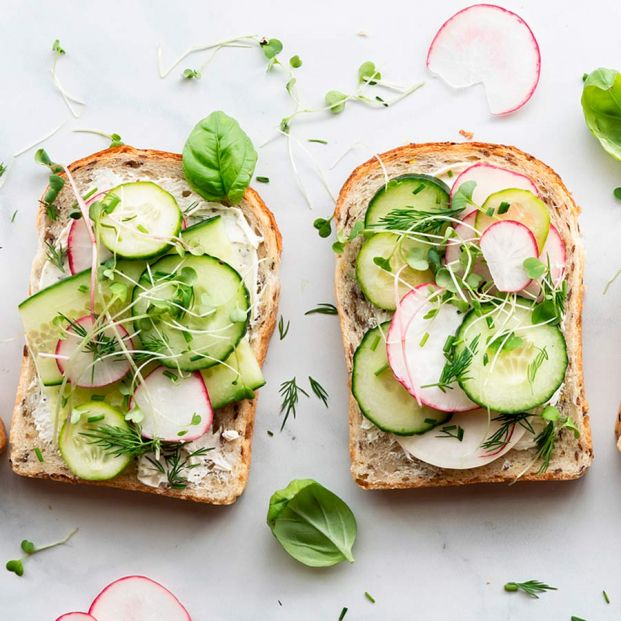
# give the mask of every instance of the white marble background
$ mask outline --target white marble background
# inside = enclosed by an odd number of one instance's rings
[[[272,178],[260,191],[277,216],[284,238],[282,314],[292,322],[287,339],[273,342],[265,370],[268,381],[259,401],[252,472],[246,493],[237,505],[226,509],[194,506],[159,498],[18,479],[11,472],[5,455],[0,464],[0,562],[16,557],[22,537],[45,543],[77,525],[81,530],[69,545],[29,560],[23,579],[0,570],[0,618],[48,621],[67,610],[85,608],[103,584],[126,573],[145,573],[169,585],[193,613],[194,620],[336,620],[343,605],[350,608],[345,621],[397,619],[427,621],[569,620],[572,614],[591,621],[618,619],[621,613],[621,540],[619,536],[621,459],[614,448],[613,423],[621,392],[621,321],[618,316],[621,281],[604,297],[603,286],[621,264],[621,204],[612,197],[612,189],[621,184],[621,164],[606,156],[584,126],[580,104],[581,75],[599,66],[621,67],[619,40],[621,5],[613,0],[504,2],[530,22],[544,54],[542,80],[531,103],[509,118],[491,118],[479,88],[454,93],[436,79],[393,109],[377,112],[353,104],[340,118],[321,117],[297,127],[298,136],[326,138],[330,145],[307,145],[326,167],[354,143],[365,143],[328,174],[335,192],[353,167],[374,153],[411,141],[460,140],[458,129],[472,130],[478,140],[518,145],[557,169],[583,209],[582,225],[587,249],[587,295],[584,315],[586,392],[591,405],[596,461],[582,482],[396,493],[369,493],[358,489],[349,477],[346,420],[346,378],[336,318],[302,314],[315,303],[332,301],[333,253],[311,228],[313,219],[332,210],[332,203],[301,159],[301,170],[310,187],[316,209],[308,210],[294,184],[283,140],[261,149],[257,173]],[[106,145],[100,138],[72,133],[72,128],[87,127],[119,132],[128,144],[179,151],[193,123],[216,108],[229,112],[259,144],[290,108],[281,76],[264,73],[260,53],[246,50],[224,50],[197,84],[158,78],[154,48],[160,43],[168,60],[191,45],[250,32],[282,38],[288,54],[298,53],[305,63],[298,76],[301,93],[316,106],[327,89],[352,89],[358,65],[369,58],[380,64],[386,76],[405,82],[425,79],[424,58],[430,38],[443,20],[466,3],[350,0],[338,2],[160,1],[57,2],[0,0],[0,161],[64,121],[65,127],[45,145],[57,161],[71,161]],[[314,477],[344,497],[360,522],[355,565],[317,571],[300,566],[281,550],[263,521],[270,493],[295,477]],[[0,194],[0,415],[9,423],[23,341],[16,307],[24,296],[35,242],[34,217],[45,176],[29,154],[18,160]],[[267,436],[267,429],[278,430],[279,384],[294,374],[319,378],[331,395],[327,412],[317,400],[304,401],[284,433]],[[68,53],[58,69],[65,85],[88,102],[79,120],[73,120],[50,82],[51,42],[58,36]],[[536,601],[502,592],[503,582],[530,578],[546,581],[560,588]],[[365,590],[377,597],[375,606],[364,599]],[[609,591],[611,605],[604,604],[601,589]],[[368,38],[355,36],[363,28]]]

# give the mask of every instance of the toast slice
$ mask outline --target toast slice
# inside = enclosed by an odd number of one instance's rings
[[[179,490],[162,487],[155,488],[144,485],[137,480],[135,464],[112,480],[92,484],[175,497],[181,499],[220,505],[231,504],[241,495],[247,482],[251,458],[251,443],[257,403],[257,398],[238,402],[215,411],[214,427],[237,431],[237,439],[221,442],[220,449],[231,466],[231,471],[214,470],[198,484]],[[33,362],[25,346],[10,433],[10,461],[14,472],[21,476],[54,480],[69,483],[86,483],[71,473],[62,460],[55,445],[42,443],[32,414],[41,403],[42,395]],[[167,188],[181,204],[201,199],[190,188],[184,178],[180,154],[122,146],[101,151],[71,164],[69,168],[75,178],[79,191],[84,192],[93,185],[93,177],[104,178],[109,173],[124,181],[167,179]],[[281,236],[274,218],[258,194],[248,187],[240,206],[252,230],[263,239],[258,250],[259,261],[258,284],[260,295],[255,322],[250,331],[250,344],[259,363],[263,364],[276,320],[280,289],[278,274],[281,250]],[[52,222],[47,219],[43,203],[38,215],[39,246],[33,265],[30,284],[31,293],[37,288],[42,269],[46,260],[44,242],[56,243],[67,222],[76,199],[66,183],[56,202],[59,209],[59,220]],[[40,449],[44,461],[39,461],[34,448]]]
[[[533,464],[536,449],[511,450],[503,457],[483,467],[466,470],[440,469],[408,456],[391,435],[367,424],[354,397],[349,395],[349,443],[352,475],[357,484],[366,489],[391,489],[463,485],[478,483],[510,483],[531,464],[520,480],[569,480],[581,477],[592,462],[593,454],[587,401],[584,394],[582,358],[583,252],[578,222],[579,208],[558,175],[548,166],[514,147],[473,142],[460,144],[446,142],[406,145],[377,156],[356,168],[340,190],[335,212],[336,229],[348,233],[356,221],[363,217],[370,200],[386,179],[407,173],[433,173],[441,168],[464,167],[479,162],[486,162],[517,171],[531,178],[551,213],[551,223],[559,230],[567,249],[567,270],[568,292],[564,333],[566,338],[569,361],[566,377],[557,406],[563,414],[573,417],[581,433],[579,440],[566,429],[560,434],[548,470],[538,475],[539,464]],[[362,241],[358,238],[348,244],[337,260],[335,277],[336,297],[351,388],[351,377],[354,353],[365,332],[377,324],[376,309],[363,296],[355,278],[355,260]]]

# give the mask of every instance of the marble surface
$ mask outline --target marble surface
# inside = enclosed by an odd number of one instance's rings
[[[614,448],[613,423],[620,398],[621,280],[604,296],[605,283],[621,265],[621,204],[612,197],[612,189],[621,184],[621,164],[606,155],[586,130],[579,101],[582,74],[598,66],[619,66],[618,28],[621,6],[612,0],[525,2],[505,2],[529,22],[542,46],[543,72],[539,88],[527,107],[506,119],[490,117],[480,88],[455,92],[425,74],[423,56],[437,26],[464,3],[353,0],[309,3],[233,1],[225,3],[109,0],[101,3],[2,0],[0,24],[0,161],[62,123],[63,127],[45,146],[57,161],[69,162],[105,146],[101,138],[71,132],[86,127],[118,132],[132,145],[178,151],[194,122],[217,108],[236,117],[258,145],[272,136],[280,118],[290,110],[282,74],[266,72],[258,50],[233,49],[220,52],[197,83],[181,82],[178,70],[199,63],[190,60],[165,80],[158,79],[155,47],[161,43],[167,62],[191,45],[249,33],[280,37],[287,55],[297,53],[304,59],[298,82],[303,98],[316,107],[327,90],[354,88],[358,64],[372,58],[390,80],[412,83],[426,78],[424,88],[394,108],[376,111],[352,104],[340,118],[318,115],[294,128],[297,138],[323,138],[329,145],[306,144],[325,169],[355,145],[327,175],[334,193],[355,165],[376,153],[409,141],[461,140],[459,129],[473,131],[477,140],[514,144],[555,167],[583,209],[582,225],[587,251],[584,324],[586,389],[591,409],[596,460],[581,482],[388,493],[366,493],[355,486],[348,473],[345,372],[336,318],[303,314],[318,302],[333,302],[333,253],[311,228],[313,219],[330,213],[332,204],[301,152],[296,155],[315,208],[309,210],[295,185],[283,138],[261,147],[257,173],[272,180],[259,189],[277,217],[284,239],[281,312],[292,324],[285,341],[273,340],[265,371],[269,383],[260,393],[251,476],[244,497],[230,509],[195,506],[159,498],[21,479],[11,473],[5,454],[0,463],[0,562],[17,556],[22,537],[45,543],[77,525],[81,529],[69,545],[30,559],[23,579],[0,570],[0,617],[47,621],[67,610],[85,608],[101,586],[126,573],[148,574],[172,588],[198,620],[337,619],[343,605],[350,609],[345,621],[385,619],[431,621],[568,620],[573,615],[592,621],[618,618],[621,605],[620,495],[615,492],[621,475],[621,458]],[[348,501],[360,522],[355,564],[314,571],[295,563],[276,543],[264,521],[269,495],[295,477],[315,477]],[[25,295],[35,241],[34,218],[45,175],[28,153],[15,163],[0,194],[0,415],[9,423],[23,341],[16,307]],[[331,395],[327,411],[317,400],[303,401],[283,434],[267,435],[280,426],[278,384],[294,375],[319,379]],[[63,83],[88,103],[77,121],[71,117],[50,81],[51,43],[58,36],[68,53],[58,68]],[[560,588],[536,601],[501,591],[506,580],[541,579]],[[374,606],[363,597],[367,590],[377,599]],[[602,588],[608,591],[612,604],[603,602]]]

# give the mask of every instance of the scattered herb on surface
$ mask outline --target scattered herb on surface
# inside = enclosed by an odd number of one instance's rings
[[[373,604],[377,603],[376,602],[375,598],[368,592],[364,592],[366,593],[364,594],[367,600],[371,602]]]
[[[195,69],[187,68],[183,71],[182,77],[186,80],[199,80],[201,77],[201,72]]]
[[[270,181],[269,177],[263,176],[257,176],[256,179],[257,183],[258,182],[267,184],[271,182]]]
[[[290,326],[290,320],[287,321],[286,324],[282,315],[281,314],[278,322],[278,326],[279,336],[281,341],[287,336]]]
[[[305,316],[314,314],[337,315],[338,311],[334,305],[329,303],[319,303],[317,306],[305,312]]]
[[[319,382],[310,376],[309,377],[309,382],[312,390],[316,397],[322,401],[327,408],[328,406],[328,395],[327,391],[323,388]]]
[[[77,527],[69,532],[65,538],[56,542],[38,547],[31,541],[26,539],[22,540],[20,546],[25,555],[21,558],[8,561],[5,566],[8,571],[14,573],[19,576],[23,576],[24,572],[24,561],[29,557],[40,552],[66,544],[78,531]]]
[[[109,140],[110,142],[109,148],[125,145],[122,138],[118,133],[107,133],[99,130],[87,129],[76,129],[71,131],[75,133],[83,133],[95,135],[100,136]]]
[[[607,604],[610,604],[610,600],[608,595],[606,591],[604,590],[603,589],[602,593],[604,600]]]
[[[504,585],[504,590],[508,592],[516,592],[520,591],[532,598],[538,599],[540,594],[550,590],[557,590],[557,588],[546,584],[537,580],[530,580],[523,582],[509,582]]]
[[[282,400],[280,411],[284,416],[281,426],[281,431],[283,430],[290,415],[293,414],[294,419],[296,416],[296,410],[299,399],[300,393],[308,398],[309,394],[297,384],[295,376],[290,380],[284,381],[281,385],[279,390]]]
[[[338,621],[343,621],[348,611],[348,609],[347,607],[343,607],[339,616]]]

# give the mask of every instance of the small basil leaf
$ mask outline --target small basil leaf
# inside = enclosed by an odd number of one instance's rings
[[[355,518],[348,506],[334,494],[316,482],[310,482],[304,481],[292,481],[286,490],[298,484],[302,487],[282,507],[278,513],[274,508],[275,517],[270,525],[274,535],[288,553],[299,562],[312,567],[327,567],[346,561],[353,562],[352,548],[357,534],[357,526]],[[275,504],[279,502],[273,495],[272,500]],[[271,519],[268,513],[268,524]]]
[[[183,170],[189,184],[203,197],[208,200],[226,200],[233,204],[239,203],[252,178],[257,160],[257,154],[250,139],[235,120],[220,111],[215,111],[196,125],[188,138],[183,151]]]
[[[314,483],[315,481],[311,479],[297,479],[291,481],[287,487],[277,491],[271,496],[269,506],[267,517],[267,524],[273,529],[276,519],[291,499],[303,488]]]

